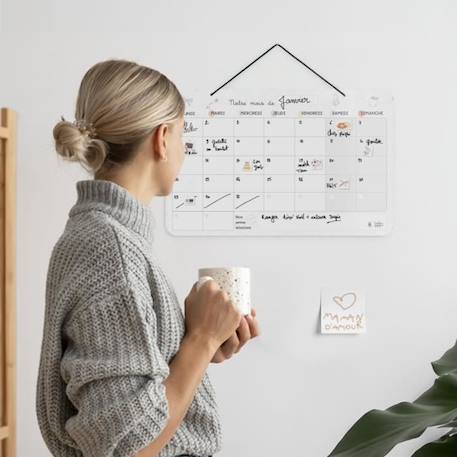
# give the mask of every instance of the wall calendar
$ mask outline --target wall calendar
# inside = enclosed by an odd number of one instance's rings
[[[184,135],[185,158],[171,194],[166,197],[165,212],[166,228],[172,235],[223,236],[257,236],[268,235],[295,236],[386,235],[392,227],[392,215],[393,99],[391,95],[378,93],[351,93],[344,96],[330,92],[316,93],[275,89],[271,90],[227,90],[223,95],[211,96],[196,93],[186,99]]]

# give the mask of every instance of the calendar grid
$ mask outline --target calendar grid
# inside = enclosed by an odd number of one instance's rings
[[[276,102],[257,107],[239,107],[223,98],[207,112],[201,107],[186,116],[185,120],[194,124],[185,133],[186,149],[188,153],[174,190],[169,213],[170,226],[175,233],[191,230],[197,233],[272,232],[303,229],[305,233],[312,233],[317,226],[322,232],[335,233],[342,227],[349,232],[349,227],[358,227],[359,231],[385,227],[390,210],[389,198],[390,159],[391,149],[388,137],[390,126],[390,107],[386,102],[381,108],[370,111],[359,101],[349,99],[338,109],[321,107],[318,102],[313,107],[277,106]]]

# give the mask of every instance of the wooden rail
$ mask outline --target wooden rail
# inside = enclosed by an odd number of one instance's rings
[[[16,452],[16,118],[16,112],[8,108],[1,108],[0,115],[0,279],[0,380],[0,457],[16,457]]]

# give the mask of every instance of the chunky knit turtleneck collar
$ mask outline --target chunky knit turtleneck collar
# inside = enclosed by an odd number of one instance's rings
[[[139,200],[124,187],[111,181],[98,179],[89,179],[87,180],[81,180],[76,183],[77,195],[77,201],[68,213],[70,217],[80,212],[92,210],[100,210],[110,215],[124,225],[132,229],[152,242],[155,225],[152,209]]]

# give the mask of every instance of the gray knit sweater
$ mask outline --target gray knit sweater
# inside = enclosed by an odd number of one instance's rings
[[[89,179],[76,182],[77,200],[70,210],[65,229],[53,248],[47,273],[44,322],[39,369],[36,386],[36,414],[43,439],[54,457],[129,457],[152,442],[166,426],[169,412],[164,381],[169,374],[169,363],[178,350],[185,331],[185,320],[174,289],[153,254],[153,232],[155,224],[152,210],[120,185],[110,181]],[[221,426],[214,388],[206,371],[185,417],[174,435],[160,453],[159,457],[169,457],[185,454],[205,456],[221,451]]]

